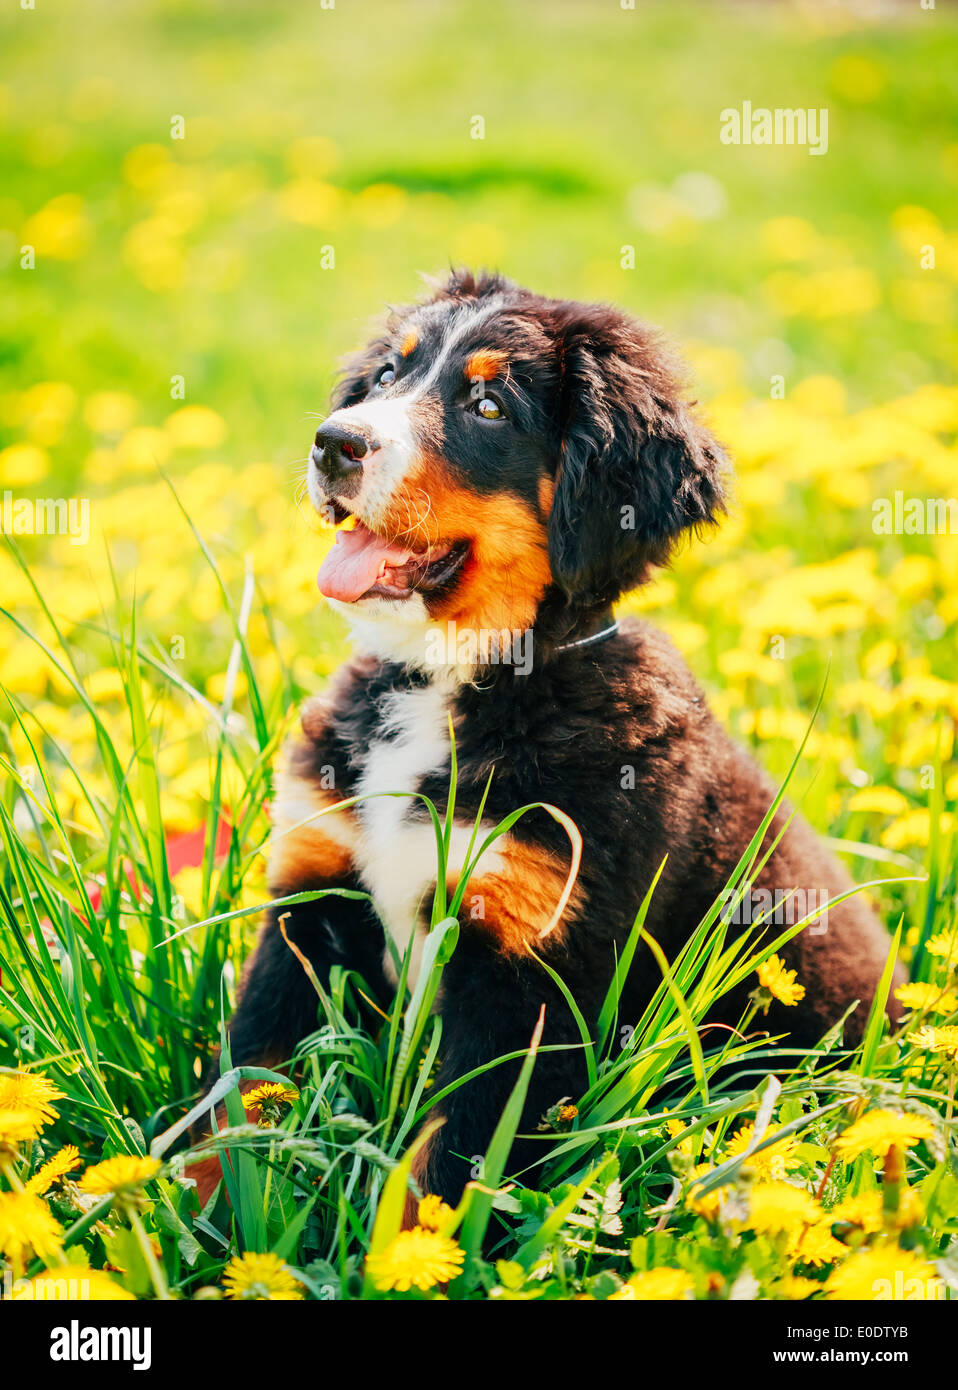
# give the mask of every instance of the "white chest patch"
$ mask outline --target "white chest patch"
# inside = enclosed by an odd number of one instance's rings
[[[437,874],[437,846],[432,821],[424,823],[410,818],[417,804],[411,796],[382,795],[386,793],[411,793],[417,791],[425,775],[448,766],[450,749],[447,719],[448,694],[438,685],[391,695],[385,714],[384,731],[392,735],[371,745],[355,794],[370,797],[356,806],[361,832],[355,858],[360,876],[373,898],[379,915],[402,957],[428,903],[423,901]],[[396,978],[391,956],[388,949],[383,960],[387,974]],[[418,963],[415,948],[409,976]]]
[[[439,858],[433,822],[413,818],[422,805],[411,795],[389,795],[384,793],[415,793],[426,775],[449,768],[450,750],[448,719],[450,689],[437,682],[421,689],[393,694],[386,705],[383,731],[392,735],[371,744],[355,794],[368,797],[355,807],[361,830],[354,857],[360,878],[372,896],[378,914],[402,958],[415,932],[408,975],[410,986],[415,986],[431,907],[431,890],[438,876]],[[447,859],[447,873],[457,877],[464,866],[473,832],[472,824],[454,824]],[[481,858],[482,871],[493,870],[499,859],[494,846]],[[398,977],[388,948],[384,956],[385,974],[394,980]],[[490,827],[484,824],[476,837],[474,852]]]

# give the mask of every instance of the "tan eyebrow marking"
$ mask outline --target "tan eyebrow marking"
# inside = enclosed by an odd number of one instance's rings
[[[400,348],[400,353],[403,358],[408,357],[415,349],[419,341],[418,333],[414,330],[410,330],[406,334],[402,341]]]
[[[483,380],[490,380],[495,378],[506,364],[508,359],[506,352],[490,349],[481,349],[471,354],[465,363],[464,374],[470,381],[478,377]]]

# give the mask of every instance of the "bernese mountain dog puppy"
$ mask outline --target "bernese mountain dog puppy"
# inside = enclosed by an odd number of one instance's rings
[[[546,803],[524,814],[480,859],[463,896],[458,941],[441,979],[442,1044],[436,1090],[501,1055],[525,1051],[545,1004],[544,1043],[570,1046],[539,1052],[521,1129],[528,1135],[550,1106],[585,1089],[582,1039],[568,1004],[540,962],[552,965],[593,1027],[638,907],[665,859],[646,925],[671,961],[716,900],[774,798],[774,785],[713,718],[702,692],[667,637],[643,621],[614,622],[611,604],[666,561],[680,536],[716,522],[723,509],[727,459],[682,395],[681,371],[655,331],[612,307],[546,299],[494,275],[455,272],[427,301],[393,312],[384,331],[349,363],[309,457],[308,491],[314,506],[341,530],[319,573],[319,589],[350,622],[359,650],[324,695],[310,700],[276,777],[268,884],[276,898],[326,888],[355,889],[364,899],[331,895],[282,909],[288,944],[273,909],[245,971],[230,1037],[233,1064],[282,1065],[317,1024],[317,995],[299,954],[325,983],[334,964],[359,971],[369,986],[388,997],[407,951],[410,984],[419,970],[437,870],[436,832],[419,792],[445,815],[450,781],[450,723],[455,735],[457,778],[447,872],[451,896],[465,864],[480,806],[483,835],[517,808]],[[828,910],[826,930],[803,930],[782,952],[807,990],[796,1008],[772,1007],[767,1026],[811,1046],[859,999],[845,1036],[858,1037],[890,946],[884,930],[860,895]],[[454,1203],[488,1142],[516,1076],[517,1062],[494,1066],[438,1102],[441,1124],[414,1172],[419,1186]],[[844,893],[852,882],[804,821],[781,809],[768,836],[782,838],[754,882],[757,889]],[[621,1000],[621,1018],[637,1019],[662,977],[653,955],[640,943]],[[737,1024],[752,980],[715,1012],[715,1022]],[[564,816],[581,834],[581,864],[570,888],[573,843]],[[511,1155],[513,1167],[543,1153],[528,1141]]]

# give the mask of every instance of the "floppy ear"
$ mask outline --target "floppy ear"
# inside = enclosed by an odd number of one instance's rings
[[[642,582],[650,565],[665,563],[677,539],[688,530],[713,524],[724,509],[723,473],[728,463],[720,446],[696,419],[682,395],[680,373],[674,357],[651,329],[605,306],[569,306],[559,330],[560,422],[556,483],[549,521],[549,552],[554,579],[571,598],[591,603],[608,602]]]

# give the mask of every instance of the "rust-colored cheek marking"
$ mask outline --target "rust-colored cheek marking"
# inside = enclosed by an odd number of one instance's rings
[[[414,330],[410,330],[405,335],[400,346],[400,353],[403,358],[407,357],[414,351],[418,344],[419,340],[418,333]]]
[[[551,511],[555,490],[555,483],[553,479],[544,475],[540,480],[538,486],[538,497],[540,512],[543,517],[547,517]]]
[[[462,902],[462,913],[465,919],[495,936],[504,951],[515,954],[539,947],[543,934],[547,932],[567,884],[569,867],[547,849],[511,840],[497,841],[498,859],[495,869],[470,877]],[[563,933],[569,919],[576,914],[581,894],[574,886],[569,904],[554,933]],[[451,893],[456,885],[451,879],[449,886]]]
[[[546,529],[535,505],[509,493],[478,494],[453,477],[442,457],[426,454],[406,482],[390,510],[391,531],[416,537],[421,545],[469,540],[471,553],[456,586],[447,598],[428,603],[433,619],[455,620],[461,628],[523,631],[532,626],[539,603],[552,578],[548,558]]]
[[[471,354],[465,363],[464,374],[468,380],[472,381],[478,378],[486,381],[491,380],[498,376],[509,360],[506,352],[490,349],[481,349]]]

